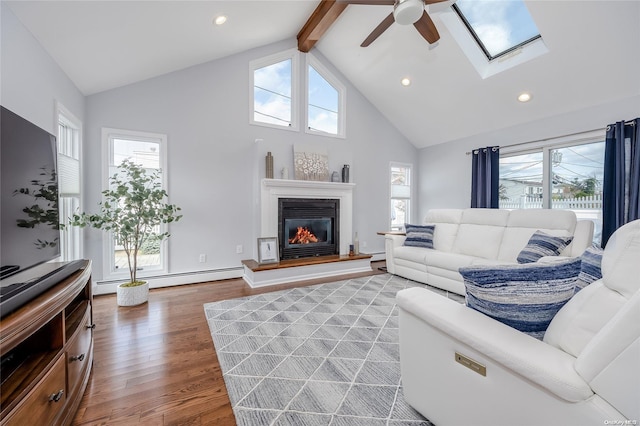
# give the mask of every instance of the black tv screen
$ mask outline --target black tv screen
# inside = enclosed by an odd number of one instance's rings
[[[0,123],[1,143],[0,151],[1,163],[1,197],[0,260],[1,264],[0,277],[5,278],[16,273],[53,259],[60,255],[60,238],[58,204],[58,187],[56,169],[57,148],[55,136],[5,108],[1,107]]]

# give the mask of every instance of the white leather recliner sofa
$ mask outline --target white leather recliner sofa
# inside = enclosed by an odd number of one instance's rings
[[[578,257],[592,244],[594,228],[593,222],[582,220],[578,221],[574,212],[567,210],[535,209],[507,210],[471,208],[467,209],[434,209],[427,212],[424,224],[435,224],[433,241],[434,249],[404,246],[405,235],[385,234],[385,247],[387,272],[462,295],[466,295],[463,280],[457,269],[467,266],[517,263],[518,254],[526,245],[532,235],[538,230],[554,236],[574,236],[572,243],[561,252],[559,256]]]
[[[569,426],[598,425],[632,425],[640,422],[640,219],[618,229],[607,243],[602,260],[603,278],[582,289],[562,307],[553,319],[542,342],[463,305],[423,288],[412,288],[398,292],[401,375],[405,398],[408,403],[438,426],[456,425],[560,425]],[[486,376],[481,375],[482,365],[486,370]]]

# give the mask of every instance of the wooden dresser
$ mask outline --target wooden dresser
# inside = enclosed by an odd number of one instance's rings
[[[88,382],[93,360],[93,335],[91,273],[91,263],[87,260],[84,267],[4,318],[0,322],[0,354],[2,358],[0,393],[0,425],[69,425],[72,421]]]

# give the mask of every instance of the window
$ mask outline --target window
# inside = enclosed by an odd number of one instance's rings
[[[403,230],[404,224],[412,222],[410,214],[411,208],[411,165],[407,164],[391,163],[390,168],[390,231],[399,231]]]
[[[104,179],[104,187],[108,186],[110,177],[118,171],[118,166],[123,160],[128,159],[148,169],[161,169],[162,188],[167,187],[166,149],[167,135],[104,128],[102,132],[103,143],[105,148],[106,168]],[[138,267],[140,271],[139,276],[146,276],[149,272],[160,273],[166,272],[167,245],[162,243],[155,242],[142,247],[142,253],[138,255]],[[127,257],[118,241],[111,237],[106,240],[104,245],[105,261],[105,268],[108,264],[110,273],[114,278],[128,273]],[[157,232],[165,232],[162,228]]]
[[[345,133],[344,129],[345,93],[344,86],[317,60],[311,55],[307,53],[307,131],[311,133],[320,133],[344,137]]]
[[[500,208],[508,209],[523,208],[554,208],[572,210],[580,220],[592,220],[595,226],[594,241],[599,243],[602,229],[602,188],[604,172],[604,142],[602,136],[573,142],[569,141],[556,145],[542,147],[533,152],[523,153],[501,154],[499,188]]]
[[[81,145],[81,122],[60,104],[57,104],[58,126],[58,169],[59,191],[59,203],[60,223],[64,225],[60,238],[61,260],[68,261],[82,258],[81,233],[80,227],[69,226],[69,217],[80,210],[81,198],[81,177],[80,173],[81,167],[80,163]]]
[[[453,4],[453,8],[463,21],[488,59],[492,60],[508,53],[541,37],[535,24],[524,3],[519,0],[504,1],[468,0],[459,0]]]
[[[500,161],[499,196],[500,208],[510,209],[521,208],[543,208],[543,157],[542,150],[538,152],[508,156],[501,156]]]
[[[295,130],[299,128],[297,116],[297,94],[298,54],[295,49],[276,55],[250,62],[251,92],[251,116],[249,121],[253,124],[264,125],[269,127],[286,128]]]
[[[467,57],[476,70],[483,79],[512,68],[542,55],[549,51],[525,5],[522,0],[506,0],[502,1],[488,0],[459,0],[449,8],[439,14],[440,19]]]

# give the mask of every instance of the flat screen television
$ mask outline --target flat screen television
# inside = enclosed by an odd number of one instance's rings
[[[3,316],[75,271],[68,268],[69,262],[48,262],[60,256],[60,233],[58,203],[57,150],[55,136],[4,107],[0,107],[0,159],[1,163],[0,236],[0,311]]]

